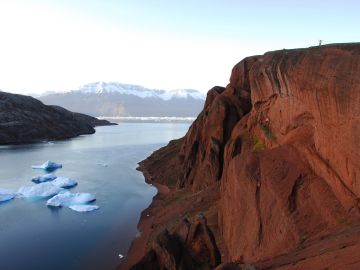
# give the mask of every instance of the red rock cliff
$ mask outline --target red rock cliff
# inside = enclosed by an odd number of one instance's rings
[[[246,60],[235,66],[226,91],[238,92],[245,89],[251,92],[252,108],[250,113],[236,124],[225,147],[224,161],[224,171],[221,181],[221,215],[220,222],[231,260],[242,260],[250,262],[266,259],[291,250],[302,241],[318,237],[345,223],[358,219],[359,213],[358,203],[360,178],[360,162],[358,148],[360,140],[359,126],[360,106],[360,45],[341,45],[311,48],[303,50],[279,51],[252,58],[250,66]],[[263,151],[254,151],[254,140],[264,143]]]
[[[150,165],[171,170],[171,180],[177,179],[176,189],[190,189],[195,193],[217,186],[220,193],[220,200],[217,207],[219,232],[215,240],[222,242],[223,261],[252,264],[264,269],[270,265],[274,268],[286,267],[284,261],[291,266],[301,252],[305,258],[312,258],[310,264],[295,269],[308,269],[318,263],[315,258],[321,258],[322,265],[326,259],[313,246],[317,243],[324,248],[331,246],[331,236],[346,231],[350,235],[359,222],[360,168],[360,44],[336,44],[305,49],[283,50],[246,58],[233,68],[230,81],[226,88],[216,87],[209,91],[204,109],[190,128],[176,154],[172,150],[171,158],[157,158],[156,153],[152,156]],[[346,259],[350,251],[344,253],[347,242],[340,255],[340,247],[333,243],[336,259],[328,259],[330,269],[336,265],[343,266],[350,260],[351,264],[341,269],[360,269],[359,256]],[[167,182],[161,177],[170,173],[157,174],[155,169],[151,175],[163,184]],[[293,259],[281,259],[284,254],[296,254]],[[360,250],[359,237],[351,243]],[[282,262],[265,264],[276,257]],[[171,168],[166,165],[171,161]]]

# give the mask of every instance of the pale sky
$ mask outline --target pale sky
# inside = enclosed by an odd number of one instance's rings
[[[142,85],[146,87],[165,89],[192,88],[205,92],[215,85],[227,85],[232,67],[244,57],[257,54],[262,54],[270,50],[314,46],[320,38],[326,43],[349,42],[360,42],[360,1],[350,0],[335,1],[329,0],[325,1],[255,0],[184,0],[180,1],[162,0],[22,0],[0,0],[0,90],[19,93],[40,93],[46,91],[59,91],[75,89],[84,84],[99,81],[114,81]]]

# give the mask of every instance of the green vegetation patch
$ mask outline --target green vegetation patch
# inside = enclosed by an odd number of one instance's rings
[[[253,151],[263,150],[266,149],[266,145],[258,138],[255,135],[253,138]]]

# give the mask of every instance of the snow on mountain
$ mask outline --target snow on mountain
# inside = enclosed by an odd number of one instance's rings
[[[164,100],[169,100],[173,98],[187,98],[191,97],[194,99],[206,100],[205,99],[205,94],[202,93],[196,90],[190,89],[178,89],[176,90],[166,91],[158,96]]]
[[[112,82],[96,82],[81,86],[78,90],[72,90],[72,92],[76,91],[87,94],[105,94],[116,93],[137,96],[143,98],[160,98],[166,101],[175,98],[182,99],[191,98],[195,99],[204,100],[206,95],[194,89],[179,89],[167,91],[158,89],[151,89],[143,87],[143,86],[127,84]]]
[[[80,87],[76,90],[54,93],[40,96],[39,99],[45,104],[61,106],[70,110],[94,116],[119,117],[196,117],[203,107],[205,100],[205,94],[195,90],[189,89],[180,89],[168,91],[157,89],[151,89],[136,85],[118,83],[116,82],[95,82]]]

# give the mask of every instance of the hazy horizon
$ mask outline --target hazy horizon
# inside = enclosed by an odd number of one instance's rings
[[[360,3],[353,1],[346,1],[331,3],[322,0],[315,3],[307,0],[296,3],[287,1],[257,1],[253,3],[233,0],[223,1],[186,1],[176,2],[160,0],[154,2],[140,1],[100,1],[90,0],[86,1],[4,0],[0,2],[0,35],[2,39],[0,46],[0,90],[9,92],[27,94],[37,94],[49,91],[64,91],[77,88],[85,84],[100,81],[140,85],[145,87],[168,90],[175,89],[195,89],[205,93],[215,85],[227,85],[232,67],[246,56],[261,54],[273,50],[316,46],[321,38],[325,44],[334,43],[355,42],[360,39],[358,28],[357,12],[360,8]]]

